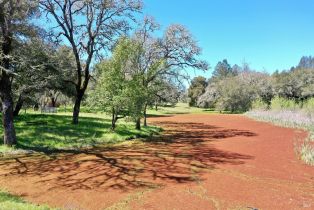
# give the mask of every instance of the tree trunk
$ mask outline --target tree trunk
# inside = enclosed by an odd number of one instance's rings
[[[6,71],[2,70],[1,69],[0,82],[0,95],[2,102],[2,120],[4,132],[4,144],[10,146],[11,146],[17,143],[15,130],[14,126],[13,115],[13,108],[12,91],[12,87],[11,78]],[[9,70],[10,68],[10,59],[6,56],[10,55],[11,50],[12,50],[11,46],[12,42],[12,35],[9,31],[5,31],[5,36],[3,37],[2,44],[2,52],[4,56],[5,54],[4,59],[0,60],[0,64],[5,70]]]
[[[114,131],[116,127],[117,117],[117,116],[114,109],[112,111],[112,120],[111,129]]]
[[[16,139],[16,135],[14,126],[13,117],[13,103],[11,90],[11,86],[10,77],[3,72],[2,73],[2,77],[0,81],[0,91],[2,103],[2,120],[4,132],[4,144],[10,146],[14,145],[17,143]]]
[[[38,105],[37,101],[33,107],[33,110],[36,111],[40,110],[39,109],[39,103]]]
[[[2,37],[1,42],[2,58],[0,61],[0,66],[5,68],[0,70],[0,95],[2,103],[2,121],[4,132],[4,144],[10,146],[11,146],[17,143],[15,130],[14,126],[13,115],[13,110],[12,87],[12,77],[6,71],[10,69],[10,60],[9,56],[12,50],[12,39],[13,35],[10,29],[12,29],[11,25],[11,21],[8,21],[6,26],[2,25],[1,30],[2,28]],[[1,24],[3,24],[4,15],[1,13]]]
[[[147,104],[145,104],[144,107],[144,114],[143,112],[144,116],[144,127],[147,127],[147,111],[146,113],[147,109]]]
[[[134,127],[138,130],[141,130],[141,122],[140,118],[137,118],[136,121],[136,127]]]
[[[57,107],[57,103],[59,94],[61,93],[57,92],[52,92],[50,98],[52,107]]]
[[[155,111],[158,111],[158,103],[156,99],[155,106]]]
[[[85,91],[83,90],[79,90],[81,91],[78,91],[75,101],[73,112],[72,124],[76,124],[75,125],[79,123],[79,115],[81,103],[83,96]]]
[[[14,126],[13,117],[13,103],[12,98],[8,97],[9,98],[3,98],[2,101],[2,109],[3,107],[2,117],[4,132],[4,144],[10,146],[14,145],[18,142],[16,140],[16,135]]]
[[[116,119],[113,113],[112,119],[111,130],[114,131],[116,127]]]
[[[55,97],[51,97],[51,103],[52,107],[56,107],[56,101]]]
[[[15,106],[15,108],[13,114],[14,117],[17,117],[18,116],[20,111],[22,108],[24,101],[22,95],[21,93]]]

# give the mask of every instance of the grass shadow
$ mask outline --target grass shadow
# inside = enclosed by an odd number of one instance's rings
[[[115,133],[111,129],[111,120],[103,116],[97,117],[80,116],[80,121],[78,125],[74,125],[71,123],[72,117],[68,115],[42,114],[23,114],[15,119],[15,125],[18,142],[17,148],[26,149],[30,149],[36,151],[43,151],[60,149],[65,148],[76,148],[92,147],[101,144],[112,144],[121,142],[128,139],[150,136],[158,133],[161,131],[156,127],[146,127],[139,131],[135,129],[133,123],[128,123],[121,120],[118,124]],[[0,136],[3,132],[3,129],[0,129]]]
[[[3,191],[0,191],[0,203],[3,202],[8,202],[21,203],[25,203],[23,199],[21,199],[21,197],[13,195]]]

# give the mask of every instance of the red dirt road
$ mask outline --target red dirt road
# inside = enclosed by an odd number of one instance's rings
[[[0,159],[0,186],[35,203],[46,203],[53,207],[59,207],[67,209],[89,209],[93,210],[104,209],[187,209],[287,209],[314,209],[314,167],[307,166],[297,159],[294,149],[296,139],[304,138],[307,133],[285,128],[277,127],[266,123],[256,122],[240,115],[214,115],[196,114],[154,118],[150,119],[151,123],[163,126],[166,130],[164,136],[145,143],[135,143],[94,149],[80,152],[70,151],[22,156],[12,159]]]

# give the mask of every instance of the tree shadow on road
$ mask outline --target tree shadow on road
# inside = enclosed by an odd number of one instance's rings
[[[255,158],[249,155],[225,151],[215,148],[211,142],[237,136],[249,138],[257,135],[248,131],[232,129],[225,129],[199,123],[185,123],[163,122],[161,124],[167,128],[167,132],[161,137],[154,137],[141,142],[137,141],[130,145],[124,144],[120,145],[99,147],[91,149],[81,150],[62,150],[40,151],[43,153],[38,153],[0,160],[0,169],[4,171],[0,176],[16,176],[22,179],[29,177],[36,178],[38,184],[49,184],[49,189],[62,188],[74,190],[79,189],[83,190],[100,189],[108,190],[115,189],[126,191],[142,187],[150,187],[152,188],[171,183],[185,183],[197,181],[204,179],[203,174],[208,173],[221,165],[227,164],[234,165],[244,164],[246,160]]]

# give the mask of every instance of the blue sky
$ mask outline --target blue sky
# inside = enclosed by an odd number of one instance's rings
[[[192,33],[203,50],[202,58],[208,61],[213,69],[217,62],[225,58],[232,64],[241,64],[244,60],[249,63],[251,67],[257,70],[272,72],[277,69],[281,70],[287,69],[297,64],[303,55],[314,55],[314,0],[193,0],[144,0],[145,5],[144,14],[152,15],[164,28],[172,23],[179,23],[185,25]],[[207,73],[203,76],[209,76],[212,69]]]

